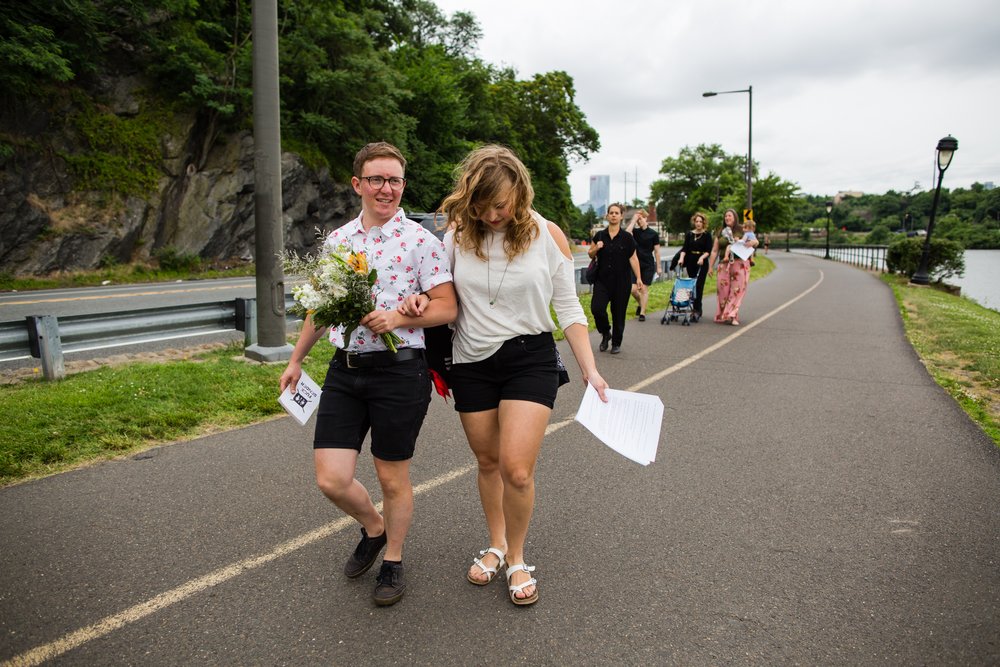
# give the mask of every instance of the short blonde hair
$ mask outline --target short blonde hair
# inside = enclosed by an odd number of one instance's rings
[[[749,220],[744,221],[742,227],[743,225],[744,230],[755,231],[755,222],[751,219],[747,219]]]
[[[399,149],[395,146],[386,142],[373,142],[366,145],[356,154],[353,166],[354,176],[360,178],[363,176],[363,168],[366,163],[373,160],[383,158],[388,158],[397,160],[400,164],[405,172],[406,164],[406,160]]]
[[[528,170],[511,149],[498,145],[486,145],[472,151],[457,167],[454,191],[444,199],[439,209],[453,226],[456,245],[464,250],[473,252],[482,260],[487,259],[483,249],[488,227],[479,220],[483,208],[496,204],[499,197],[510,191],[511,201],[504,202],[511,213],[511,220],[505,230],[504,247],[507,257],[511,259],[526,251],[532,240],[538,236],[538,225],[532,216],[532,209],[534,194]]]

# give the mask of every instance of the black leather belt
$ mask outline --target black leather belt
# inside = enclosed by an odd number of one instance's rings
[[[338,347],[334,355],[334,359],[352,369],[361,368],[381,367],[423,357],[424,350],[417,348],[401,348],[395,353],[390,350],[364,353],[348,352]]]

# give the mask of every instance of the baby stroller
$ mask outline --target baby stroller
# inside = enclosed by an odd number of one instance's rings
[[[688,325],[692,322],[698,322],[698,315],[694,310],[694,299],[696,295],[698,274],[693,277],[677,277],[672,288],[669,305],[665,310],[660,323],[667,326],[672,321],[679,321],[683,325]],[[699,266],[699,274],[701,269]]]

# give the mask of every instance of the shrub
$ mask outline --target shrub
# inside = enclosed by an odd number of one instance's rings
[[[872,245],[878,245],[885,244],[893,236],[890,230],[887,226],[880,224],[873,229],[865,238],[865,244]]]
[[[166,246],[154,252],[153,256],[157,261],[161,269],[168,271],[185,272],[192,272],[201,269],[201,259],[196,255],[188,253],[182,253],[172,246]]]
[[[964,249],[961,244],[945,239],[931,238],[928,261],[928,274],[938,282],[953,275],[962,275],[964,271]],[[898,238],[890,244],[887,251],[886,262],[888,270],[893,273],[899,273],[911,276],[916,272],[921,258],[925,239],[921,237]]]

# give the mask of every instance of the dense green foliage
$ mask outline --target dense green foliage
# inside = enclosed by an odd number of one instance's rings
[[[665,158],[659,172],[666,177],[651,184],[651,196],[656,205],[658,219],[665,224],[668,231],[678,233],[688,229],[691,215],[697,210],[710,214],[711,224],[718,224],[722,211],[730,207],[742,212],[746,202],[746,160],[744,156],[726,154],[718,144],[707,145],[703,144],[694,148],[684,147],[676,158]],[[793,220],[793,202],[799,187],[770,173],[764,178],[757,177],[755,168],[753,187],[753,202],[754,216],[760,232],[789,228]]]
[[[831,213],[832,224],[836,229],[851,232],[868,232],[867,236],[855,237],[867,243],[887,244],[898,234],[913,233],[927,228],[933,203],[934,191],[914,191],[901,193],[890,190],[883,195],[870,194],[843,197],[838,200]],[[953,240],[966,249],[1000,248],[1000,189],[987,190],[982,184],[977,183],[968,188],[942,189],[935,217],[935,224],[932,237]],[[806,196],[795,201],[797,228],[823,228],[826,223],[825,203],[830,197]]]
[[[504,143],[517,151],[534,176],[537,209],[566,228],[575,217],[568,183],[569,161],[584,159],[599,148],[598,136],[576,104],[572,77],[558,70],[519,80],[513,70],[492,66],[473,56],[481,31],[472,15],[462,11],[446,17],[430,0],[280,0],[278,4],[282,129],[285,146],[302,153],[311,164],[328,166],[336,179],[349,178],[354,154],[367,141],[384,140],[396,143],[410,160],[404,206],[414,210],[434,210],[451,188],[453,168],[474,145],[490,142]],[[252,17],[250,0],[65,0],[59,3],[3,3],[0,12],[0,114],[28,117],[33,109],[55,109],[67,90],[82,91],[91,103],[69,105],[69,122],[82,139],[78,153],[65,153],[81,188],[139,192],[151,182],[146,138],[153,127],[149,115],[125,120],[103,110],[99,83],[109,76],[137,73],[149,82],[143,107],[195,113],[198,135],[204,139],[194,158],[202,162],[217,135],[252,125]],[[4,141],[3,150],[9,153],[18,142]],[[125,179],[124,167],[131,168],[132,181]]]
[[[959,243],[932,235],[928,255],[928,275],[939,281],[954,275],[964,274],[964,257],[963,248]],[[889,245],[886,256],[886,265],[890,273],[900,273],[911,277],[918,269],[926,239],[922,237],[899,237]]]

